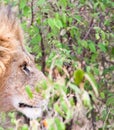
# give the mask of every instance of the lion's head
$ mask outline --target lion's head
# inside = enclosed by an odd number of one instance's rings
[[[33,58],[26,50],[23,44],[23,33],[21,27],[19,26],[19,22],[9,7],[0,7],[0,111],[8,111],[15,110],[15,109],[21,112],[30,118],[35,118],[40,117],[47,104],[47,100],[44,100],[41,94],[36,92],[35,87],[36,84],[41,82],[41,81],[46,79],[42,72],[36,69],[34,61]],[[29,85],[31,90],[33,94],[33,98],[30,98],[25,89],[26,85]]]

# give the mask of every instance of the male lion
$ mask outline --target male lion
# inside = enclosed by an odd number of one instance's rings
[[[31,119],[36,118],[41,116],[43,111],[45,110],[47,105],[47,101],[46,99],[44,100],[41,94],[36,92],[35,87],[35,85],[41,81],[46,79],[42,72],[40,72],[35,66],[35,62],[34,64],[33,58],[25,49],[25,48],[23,44],[23,33],[21,27],[19,26],[19,22],[16,18],[14,14],[11,10],[10,7],[6,7],[2,6],[4,7],[0,7],[0,112],[4,111],[8,111],[17,110],[21,112]],[[28,84],[33,94],[33,98],[30,98],[25,89]]]

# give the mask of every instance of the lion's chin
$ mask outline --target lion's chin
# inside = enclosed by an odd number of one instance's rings
[[[34,119],[42,117],[43,113],[43,112],[47,110],[47,106],[48,102],[47,100],[43,100],[38,103],[38,105],[33,106],[35,105],[30,105],[22,102],[18,99],[20,98],[15,98],[17,97],[13,98],[13,104],[15,108],[16,109],[20,112],[24,114],[24,115],[30,119]]]
[[[43,116],[42,115],[43,112],[41,108],[34,108],[24,107],[26,108],[22,108],[18,110],[24,114],[24,115],[30,119],[35,119]]]

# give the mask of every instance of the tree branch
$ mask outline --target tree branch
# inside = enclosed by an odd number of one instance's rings
[[[46,60],[45,47],[43,42],[43,38],[42,33],[40,28],[39,30],[41,38],[41,45],[42,57],[42,62],[41,60],[42,64],[42,69],[41,69],[43,73],[45,73],[46,61]]]
[[[93,22],[94,19],[92,17],[92,20],[91,20],[89,28],[83,39],[83,40],[87,39],[88,35],[89,37],[90,32],[93,27],[94,23]]]
[[[34,0],[32,0],[31,3],[31,25],[33,25],[34,19],[34,8],[33,10],[34,4]]]

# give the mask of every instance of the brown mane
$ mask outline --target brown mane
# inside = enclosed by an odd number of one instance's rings
[[[2,6],[1,8],[0,6],[0,112],[3,111],[8,111],[17,110],[21,112],[30,118],[36,118],[41,116],[46,104],[47,104],[47,100],[46,102],[41,94],[42,93],[37,93],[35,88],[37,84],[39,84],[41,81],[46,79],[42,72],[37,69],[35,65],[34,61],[32,57],[26,50],[23,44],[23,32],[20,26],[20,22],[19,22],[9,6],[5,7],[6,6]],[[26,86],[28,85],[29,86],[34,96],[31,100],[30,98],[26,91]],[[25,105],[20,105],[23,104]]]
[[[12,54],[14,50],[15,46],[15,42],[18,42],[18,40],[21,44],[23,41],[23,34],[22,30],[19,25],[19,21],[15,16],[15,14],[11,12],[11,8],[9,6],[5,7],[4,6],[0,7],[0,12],[1,10],[0,15],[0,77],[3,77],[4,74],[8,65],[10,64],[10,60],[12,59]]]

